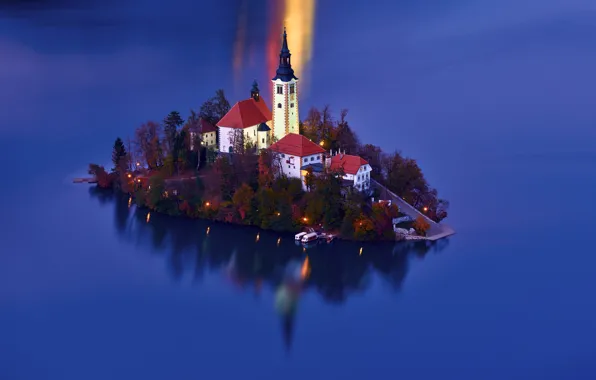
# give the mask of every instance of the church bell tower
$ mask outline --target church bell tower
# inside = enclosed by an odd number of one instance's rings
[[[282,45],[279,61],[279,65],[275,76],[272,80],[272,86],[273,94],[272,99],[273,129],[272,134],[277,141],[289,133],[299,133],[298,89],[298,79],[294,74],[291,64],[291,56],[287,41],[287,34],[284,26]]]

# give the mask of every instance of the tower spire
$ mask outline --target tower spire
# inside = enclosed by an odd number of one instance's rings
[[[294,72],[291,66],[291,54],[288,46],[287,37],[287,33],[284,25],[284,30],[282,40],[282,45],[280,53],[279,65],[276,71],[276,76],[272,80],[280,79],[284,82],[288,82],[293,79],[298,79],[294,74]]]

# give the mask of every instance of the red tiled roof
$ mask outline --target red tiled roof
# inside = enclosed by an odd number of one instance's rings
[[[271,112],[262,99],[258,103],[252,98],[236,103],[228,112],[217,124],[216,126],[234,128],[246,128],[270,121],[272,118]]]
[[[201,133],[217,132],[217,128],[212,124],[206,120],[202,119],[200,119]]]
[[[303,157],[320,153],[325,153],[324,149],[304,136],[298,134],[290,133],[285,136],[275,143],[271,145],[270,149],[273,151],[300,157]]]
[[[336,170],[342,168],[346,174],[351,174],[353,175],[357,173],[361,166],[369,164],[368,162],[359,156],[342,154],[337,154],[331,158],[330,170]]]

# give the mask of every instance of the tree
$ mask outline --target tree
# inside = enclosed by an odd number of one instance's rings
[[[416,220],[414,221],[413,226],[414,229],[419,235],[426,236],[427,231],[430,229],[430,225],[422,216],[418,216]]]
[[[146,164],[149,169],[155,169],[163,164],[163,151],[161,145],[161,128],[159,124],[152,121],[148,121],[136,129],[135,134],[135,143],[139,157],[143,158]]]
[[[184,123],[178,111],[171,111],[166,117],[163,122],[164,126],[165,142],[166,142],[168,154],[174,154],[174,146],[178,127]]]
[[[245,152],[245,143],[244,134],[242,129],[232,129],[234,130],[230,132],[228,139],[229,137],[229,143],[233,153],[240,154],[246,153]]]
[[[340,119],[337,124],[336,133],[334,141],[332,145],[332,150],[340,149],[345,150],[349,154],[358,154],[359,149],[360,145],[358,138],[352,130],[347,122],[346,118],[348,111],[347,109],[342,109],[340,115]]]
[[[386,184],[388,188],[399,196],[404,198],[409,203],[414,204],[420,195],[428,191],[428,185],[420,169],[415,160],[408,158],[404,158],[397,152],[385,158]]]
[[[318,132],[322,123],[320,111],[316,108],[312,107],[309,111],[303,125],[303,134],[308,138],[315,141],[319,140],[319,134]]]
[[[216,91],[215,96],[206,101],[200,108],[199,116],[212,124],[216,125],[230,109],[230,103],[226,98],[223,88]]]
[[[233,203],[239,213],[242,220],[244,220],[251,210],[251,207],[254,196],[254,192],[252,188],[246,184],[242,184],[235,192],[233,196]]]
[[[97,183],[98,187],[106,189],[112,187],[114,176],[107,173],[104,167],[96,164],[89,164],[88,173],[94,177],[94,179]]]
[[[262,150],[259,155],[258,164],[258,186],[264,188],[271,187],[274,177],[271,168],[271,162],[272,156],[270,150]]]
[[[219,189],[221,196],[222,200],[231,200],[234,192],[235,186],[235,181],[233,168],[227,156],[221,156],[214,162],[214,169],[216,173],[219,178]]]
[[[371,176],[375,180],[379,181],[383,179],[383,154],[381,148],[377,146],[370,144],[366,144],[360,148],[359,155],[368,161],[372,169]]]
[[[361,240],[374,240],[377,236],[375,231],[375,227],[373,221],[365,215],[361,214],[355,221],[353,226],[354,228],[354,238]]]
[[[119,136],[115,141],[113,148],[112,157],[112,161],[114,165],[112,171],[117,171],[124,166],[125,168],[128,166],[127,157],[127,152],[125,148],[124,143]]]

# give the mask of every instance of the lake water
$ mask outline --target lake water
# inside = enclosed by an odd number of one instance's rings
[[[380,379],[397,377],[409,379],[592,379],[596,377],[596,262],[593,221],[596,209],[596,110],[594,106],[596,15],[590,1],[434,1],[424,6],[412,1],[369,4],[324,1],[317,5],[312,62],[298,77],[309,78],[301,99],[302,117],[311,105],[350,109],[349,122],[363,140],[417,158],[428,179],[451,204],[449,222],[458,234],[431,246],[337,244],[308,250],[310,275],[302,285],[294,281],[307,255],[287,236],[258,230],[154,215],[128,207],[126,199],[116,199],[70,182],[92,162],[108,163],[114,138],[127,136],[145,120],[160,120],[173,108],[186,115],[221,86],[233,102],[247,97],[254,77],[267,89],[264,50],[267,19],[265,1],[250,6],[252,27],[246,41],[254,50],[235,73],[232,63],[239,4],[196,5],[180,0],[165,8],[149,2],[117,8],[114,3],[72,11],[50,1],[45,12],[0,8],[0,155],[5,168],[0,194],[0,379],[129,379],[133,378]]]

